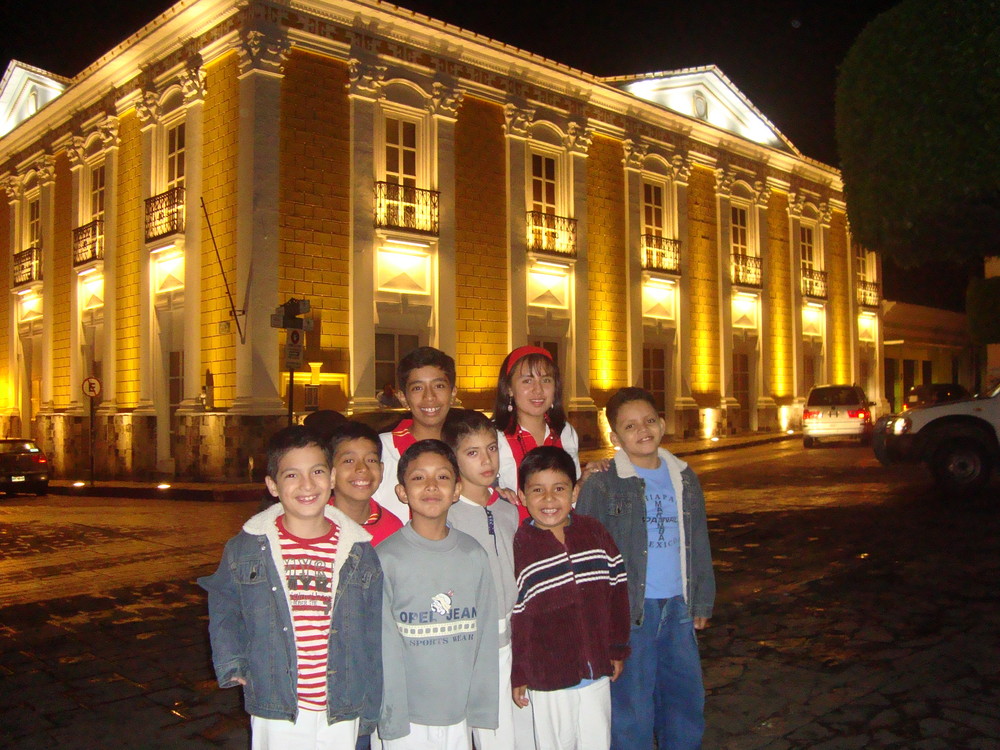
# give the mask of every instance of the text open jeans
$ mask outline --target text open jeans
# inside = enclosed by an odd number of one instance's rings
[[[612,750],[652,750],[654,730],[660,750],[693,750],[700,748],[704,727],[704,691],[700,660],[693,624],[682,595],[664,600],[645,599],[643,625],[632,628],[630,635],[631,656],[626,660],[623,674],[612,685]]]

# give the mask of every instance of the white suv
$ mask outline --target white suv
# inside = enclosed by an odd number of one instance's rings
[[[869,402],[862,388],[854,385],[815,385],[810,391],[803,412],[803,421],[804,447],[811,448],[822,438],[832,438],[836,439],[853,438],[864,444],[870,440],[872,432],[872,421],[870,408],[873,404]]]

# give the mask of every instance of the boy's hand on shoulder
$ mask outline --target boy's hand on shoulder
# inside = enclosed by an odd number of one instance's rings
[[[624,668],[624,660],[611,660],[613,670],[610,678],[612,682],[616,681],[622,673]]]
[[[526,695],[527,686],[525,685],[512,687],[512,697],[513,701],[519,708],[523,708],[529,706],[529,701]]]
[[[516,507],[522,504],[516,491],[508,488],[498,488],[497,492],[499,496]]]
[[[705,617],[694,617],[693,622],[695,630],[702,630],[707,628],[709,624],[709,618]]]
[[[610,459],[600,459],[602,460],[588,462],[582,469],[581,482],[585,481],[590,475],[596,472],[606,472],[610,467]]]

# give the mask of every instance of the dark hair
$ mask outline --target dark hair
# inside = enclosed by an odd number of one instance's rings
[[[336,429],[340,427],[348,421],[344,415],[334,410],[325,409],[309,413],[303,420],[303,424],[315,433],[322,442],[328,442],[332,437]]]
[[[304,425],[290,425],[273,434],[268,441],[267,450],[267,476],[276,481],[280,460],[291,450],[315,445],[323,451],[328,466],[332,465],[332,453],[328,444],[320,439],[314,432]]]
[[[453,450],[457,450],[458,444],[464,437],[483,431],[495,434],[495,426],[482,412],[466,409],[451,409],[448,413],[442,427],[442,440]]]
[[[503,360],[499,370],[493,418],[495,426],[504,433],[513,434],[517,426],[516,408],[514,404],[513,391],[511,385],[520,370],[522,362],[532,373],[549,372],[555,380],[555,388],[552,407],[547,413],[547,419],[550,427],[555,434],[560,435],[565,426],[566,417],[562,401],[562,384],[560,370],[554,358],[538,353],[531,353],[520,356],[510,363],[511,357],[519,353],[516,349]]]
[[[644,401],[650,404],[656,412],[657,408],[654,398],[650,392],[638,387],[630,386],[621,388],[610,397],[606,405],[606,416],[611,430],[616,431],[616,422],[619,410],[623,406],[627,403],[635,401]]]
[[[429,366],[437,367],[443,371],[447,380],[454,388],[456,381],[456,367],[454,359],[442,351],[433,347],[421,346],[410,352],[401,359],[397,367],[398,386],[405,394],[408,377],[412,371],[419,368]]]
[[[529,451],[521,462],[518,472],[518,480],[519,488],[522,492],[529,477],[536,473],[547,470],[553,470],[566,475],[571,483],[571,488],[576,486],[576,467],[572,458],[563,448],[556,446],[540,446]]]
[[[426,439],[414,442],[402,455],[397,466],[397,482],[404,485],[403,478],[410,463],[423,454],[432,453],[446,458],[452,466],[457,481],[460,475],[456,456],[450,447],[442,441],[435,439]]]
[[[381,461],[383,445],[378,433],[369,424],[353,421],[349,421],[336,429],[330,438],[329,443],[331,454],[335,454],[341,444],[348,441],[360,439],[366,439],[374,444],[376,453]]]

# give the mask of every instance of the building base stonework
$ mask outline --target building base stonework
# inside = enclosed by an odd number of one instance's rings
[[[193,480],[261,481],[266,471],[266,444],[270,436],[287,425],[287,415],[247,415],[222,412],[176,415],[172,454],[175,458],[177,478]]]

